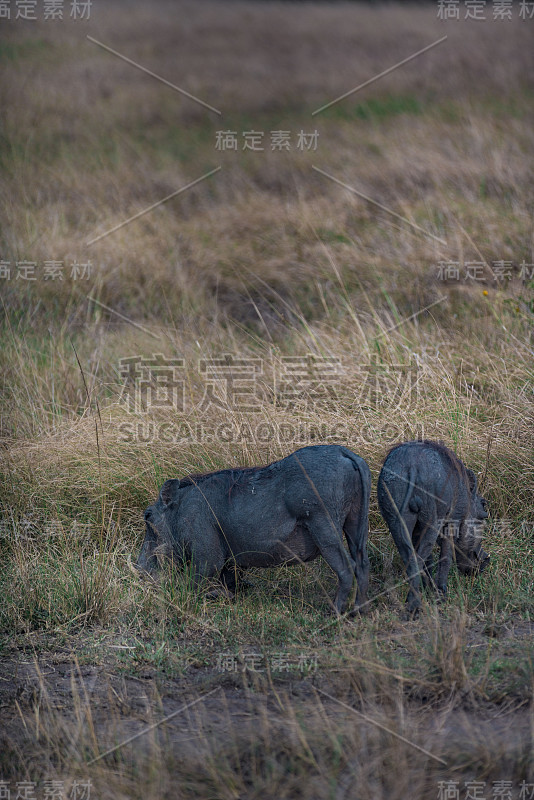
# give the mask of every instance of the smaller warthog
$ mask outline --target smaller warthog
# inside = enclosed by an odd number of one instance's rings
[[[377,493],[380,510],[389,528],[406,568],[410,587],[407,599],[407,614],[416,615],[421,607],[421,576],[425,586],[434,586],[442,598],[446,597],[448,575],[454,554],[458,568],[463,574],[471,575],[484,569],[490,558],[482,548],[482,526],[488,515],[485,499],[478,494],[476,475],[462,463],[453,452],[440,443],[422,440],[397,445],[387,455],[378,480]],[[439,538],[440,556],[434,582],[433,573],[432,550]]]
[[[305,562],[321,555],[338,577],[339,583],[334,605],[337,614],[345,611],[355,575],[359,584],[355,609],[365,604],[369,577],[367,549],[370,470],[364,459],[343,447],[330,444],[305,447],[269,466],[224,470],[165,481],[156,502],[145,511],[146,533],[137,566],[152,573],[157,567],[157,553],[163,553],[177,560],[190,563],[195,582],[219,573],[222,582],[231,593],[235,588],[237,571],[249,567],[268,567]],[[347,538],[350,555],[344,547],[343,532]]]

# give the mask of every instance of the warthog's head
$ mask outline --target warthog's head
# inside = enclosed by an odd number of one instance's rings
[[[483,571],[490,561],[490,557],[484,550],[482,546],[482,538],[484,523],[488,516],[487,501],[477,492],[477,479],[472,470],[466,469],[469,482],[470,502],[468,515],[461,524],[458,539],[455,543],[455,555],[458,568],[464,575],[472,575]]]
[[[137,562],[137,567],[150,572],[154,555],[158,560],[173,557],[180,561],[183,557],[183,553],[174,531],[173,518],[178,502],[180,480],[167,480],[163,486],[156,502],[148,507],[144,513],[146,528],[145,541]]]

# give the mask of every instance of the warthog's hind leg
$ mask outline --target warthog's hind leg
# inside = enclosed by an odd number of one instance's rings
[[[351,615],[366,610],[367,606],[367,596],[369,581],[369,561],[367,553],[367,548],[368,526],[367,517],[362,521],[360,516],[366,512],[362,508],[359,512],[355,511],[351,511],[347,517],[344,524],[344,531],[352,558],[354,562],[354,571],[357,581],[357,593],[354,607],[351,612]]]
[[[340,527],[335,527],[333,521],[329,516],[316,514],[312,521],[307,521],[306,526],[321,555],[338,577],[339,581],[338,590],[334,602],[334,609],[337,614],[342,614],[346,609],[353,583],[356,566],[354,561],[349,556],[343,544],[343,534]]]

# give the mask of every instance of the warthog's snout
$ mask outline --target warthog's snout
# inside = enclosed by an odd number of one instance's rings
[[[470,576],[477,575],[483,571],[488,565],[490,561],[490,556],[480,545],[467,554],[457,550],[457,562],[459,570],[466,576]]]
[[[481,547],[474,552],[475,560],[475,572],[482,572],[488,565],[490,561],[490,555]]]

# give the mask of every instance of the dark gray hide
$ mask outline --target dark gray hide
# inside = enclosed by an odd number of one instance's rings
[[[166,553],[179,562],[184,559],[191,564],[196,582],[221,572],[221,580],[231,592],[235,588],[235,571],[250,567],[268,567],[305,562],[322,555],[340,580],[334,605],[338,614],[345,610],[355,575],[359,584],[355,609],[366,603],[369,574],[367,548],[370,471],[366,462],[348,449],[333,445],[308,446],[269,466],[227,470],[166,481],[155,504],[145,511],[146,535],[137,564],[139,568],[152,572],[157,569],[157,552]],[[343,543],[343,531],[348,541],[350,557]]]
[[[472,574],[485,568],[490,558],[481,546],[483,522],[487,517],[486,500],[477,493],[477,478],[446,446],[430,441],[416,441],[397,445],[387,455],[378,480],[377,493],[380,510],[389,528],[406,568],[410,586],[407,601],[407,611],[415,615],[421,606],[420,575],[425,586],[433,583],[432,550],[439,537],[440,557],[434,584],[440,596],[446,597],[448,575],[454,553],[459,570],[464,574]]]

